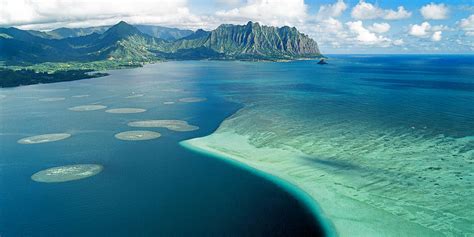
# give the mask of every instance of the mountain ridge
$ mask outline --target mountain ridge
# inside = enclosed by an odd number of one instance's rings
[[[315,58],[321,56],[317,43],[312,39],[295,28],[286,26],[282,27],[265,26],[258,23],[250,22],[244,25],[223,24],[211,31],[198,30],[192,34],[184,33],[184,37],[174,40],[165,40],[140,31],[137,27],[122,21],[101,32],[95,32],[82,36],[57,39],[38,36],[38,32],[26,31],[14,28],[0,28],[0,61],[5,61],[9,64],[56,62],[77,61],[82,62],[102,60],[115,60],[133,62],[148,62],[167,59],[179,60],[194,59],[241,60],[289,60],[305,58]],[[88,28],[91,30],[99,28]]]

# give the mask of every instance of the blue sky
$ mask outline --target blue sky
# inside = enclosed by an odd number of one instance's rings
[[[201,28],[211,30],[223,23],[243,24],[250,20],[259,22],[263,24],[277,26],[290,25],[309,35],[318,42],[323,53],[432,53],[436,54],[449,53],[474,53],[474,0],[443,0],[439,1],[421,0],[401,0],[395,1],[379,0],[226,0],[116,0],[112,2],[105,0],[81,0],[75,1],[53,0],[44,1],[36,0],[0,0],[0,27],[14,26],[24,29],[34,29],[47,30],[59,27],[82,27],[113,24],[121,20],[137,24],[150,24],[192,29]]]

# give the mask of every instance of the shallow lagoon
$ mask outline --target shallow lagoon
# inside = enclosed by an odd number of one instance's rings
[[[201,62],[169,62],[128,70],[112,71],[110,77],[53,84],[29,86],[0,90],[0,191],[0,235],[5,236],[70,236],[74,235],[85,236],[187,235],[226,234],[262,234],[272,232],[293,235],[321,233],[313,214],[301,202],[277,185],[252,173],[216,159],[187,150],[178,145],[179,141],[211,134],[224,119],[239,109],[240,105],[225,100],[213,92],[213,88],[206,85],[207,72],[200,70]],[[127,125],[130,121],[155,120],[183,120],[200,128],[185,132],[177,132],[163,127],[145,128],[162,135],[158,139],[135,141],[125,141],[114,138],[115,134],[133,129]],[[57,183],[34,182],[31,176],[38,172],[52,168],[80,164],[100,164],[101,172],[85,178]],[[18,144],[18,140],[37,135],[56,133],[71,134],[67,139],[31,145]],[[147,110],[142,113],[107,113],[105,106],[109,109],[120,108],[138,108]],[[162,103],[192,97],[208,99],[204,102],[164,104]],[[66,99],[52,102],[39,101],[40,98],[61,98]],[[55,172],[64,180],[65,174]],[[220,62],[209,62],[219,67]]]

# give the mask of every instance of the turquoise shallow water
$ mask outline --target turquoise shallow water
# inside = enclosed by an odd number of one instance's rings
[[[201,83],[209,76],[208,71],[202,71],[200,62],[169,62],[128,70],[112,71],[109,77],[63,83],[30,86],[0,90],[0,199],[0,236],[170,236],[244,234],[260,235],[271,233],[282,235],[320,235],[321,230],[312,213],[291,194],[275,184],[238,167],[185,149],[178,145],[179,141],[212,133],[223,119],[239,109],[240,105],[226,101],[210,88]],[[99,174],[85,179],[61,183],[37,183],[29,177],[39,171],[53,167],[75,164],[99,164],[104,168]],[[128,122],[149,119],[180,119],[199,127],[198,131],[179,132],[163,128],[135,128],[128,126]],[[161,133],[161,137],[153,140],[137,141],[124,141],[114,138],[115,134],[131,130],[148,130]],[[72,136],[56,142],[34,144],[18,144],[18,139],[47,133],[68,133]],[[115,108],[142,108],[148,111],[132,114],[112,114],[104,111]],[[93,104],[107,106],[107,108],[89,111],[72,111],[71,107]],[[180,102],[179,98],[204,97],[206,101],[192,103]]]
[[[407,56],[395,55],[385,56],[353,55],[330,57],[330,65],[318,66],[309,61],[274,64],[270,63],[234,65],[223,81],[217,72],[210,82],[230,100],[245,104],[244,108],[226,120],[214,134],[208,137],[191,141],[191,145],[233,157],[244,163],[291,181],[322,202],[322,209],[335,224],[338,232],[342,235],[392,236],[409,235],[434,236],[438,235],[459,236],[474,234],[472,213],[474,209],[474,178],[472,173],[474,160],[474,56],[411,55]],[[349,207],[354,213],[342,211]],[[208,66],[207,70],[222,70]]]

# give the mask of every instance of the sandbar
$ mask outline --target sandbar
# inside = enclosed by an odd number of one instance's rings
[[[101,105],[80,105],[82,106],[77,106],[69,108],[69,110],[74,111],[81,112],[86,111],[90,111],[99,110],[107,108],[107,106]]]
[[[179,99],[180,102],[189,103],[193,103],[206,101],[208,99],[201,97],[185,97],[187,98],[183,98]]]
[[[47,102],[62,101],[66,99],[67,98],[61,97],[55,97],[51,98],[43,98],[39,99],[39,101],[43,102]]]
[[[199,129],[199,127],[194,125],[190,125],[187,121],[179,120],[145,120],[141,121],[136,121],[128,123],[128,126],[134,127],[153,128],[166,128],[173,131],[184,132],[194,131]]]
[[[146,109],[136,108],[114,108],[116,109],[111,109],[104,111],[108,113],[121,114],[138,113],[146,112]]]
[[[18,140],[18,143],[23,144],[35,144],[51,142],[62,140],[69,138],[71,135],[72,134],[64,133],[54,133],[52,134],[45,134],[28,137]]]
[[[43,170],[36,173],[31,176],[31,179],[37,182],[51,183],[72,181],[87,178],[95,175],[99,173],[103,170],[103,166],[95,164],[78,164],[74,165],[70,165],[55,167]]]
[[[160,133],[151,131],[135,130],[137,131],[129,131],[123,132],[116,134],[115,135],[116,138],[121,140],[132,141],[138,141],[155,139],[160,137],[161,135]]]

